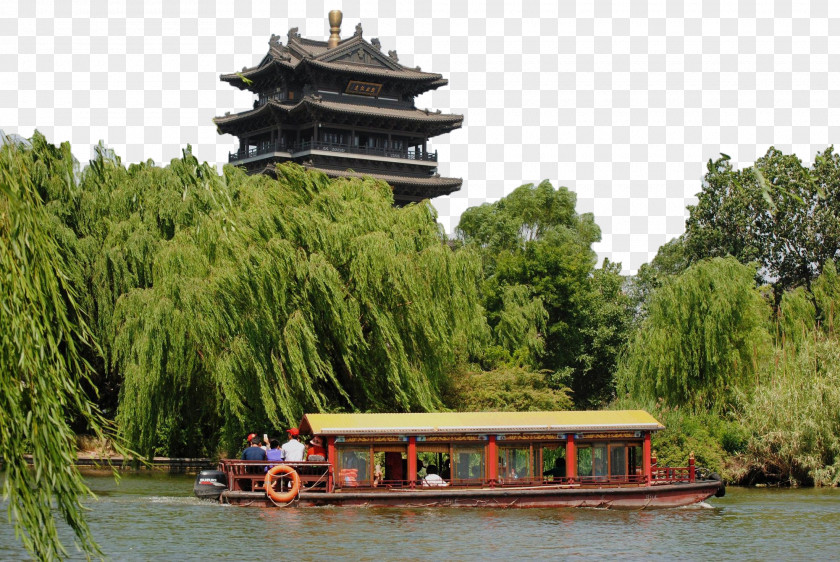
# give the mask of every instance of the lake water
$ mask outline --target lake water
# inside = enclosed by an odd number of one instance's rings
[[[125,474],[118,484],[109,476],[90,475],[87,480],[99,499],[90,502],[89,523],[108,560],[197,559],[263,559],[270,558],[362,560],[548,559],[557,557],[706,560],[729,559],[759,560],[840,558],[840,489],[727,489],[727,495],[690,508],[634,512],[587,509],[528,509],[520,510],[431,508],[425,509],[359,508],[268,509],[224,506],[192,497],[193,476],[154,474]],[[0,559],[20,559],[27,556],[16,541],[3,504],[0,527]]]

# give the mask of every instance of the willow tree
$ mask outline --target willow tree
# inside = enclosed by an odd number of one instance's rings
[[[106,359],[104,378],[119,384],[117,420],[132,444],[145,453],[213,453],[218,442],[233,448],[247,429],[276,430],[296,422],[305,411],[346,410],[429,410],[440,406],[440,388],[455,364],[475,353],[489,333],[478,297],[479,261],[471,250],[452,251],[428,202],[395,208],[389,185],[370,179],[336,179],[289,164],[277,168],[278,179],[249,175],[229,165],[221,175],[186,152],[163,169],[148,163],[124,167],[115,155],[101,149],[80,177],[81,194],[60,208],[55,217],[74,231],[74,246],[85,266],[84,283],[86,298]]]
[[[76,190],[74,163],[67,144],[58,149],[47,145],[37,134],[31,147],[7,142],[0,147],[0,319],[0,455],[5,473],[2,492],[8,500],[8,512],[20,541],[38,559],[53,559],[68,554],[57,535],[54,508],[75,533],[79,547],[89,554],[99,554],[84,518],[80,501],[91,493],[75,467],[75,436],[70,423],[74,421],[103,438],[108,426],[88,396],[90,367],[84,358],[85,349],[93,346],[91,334],[78,304],[78,296],[71,280],[78,277],[78,264],[67,258],[67,249],[60,243],[53,214],[47,211],[43,197]],[[34,466],[30,468],[23,454],[31,453]]]
[[[740,264],[734,257],[709,259],[695,264],[679,275],[668,279],[651,295],[647,316],[639,327],[619,370],[619,384],[636,398],[647,399],[663,398],[669,406],[688,406],[696,409],[721,411],[731,405],[736,391],[750,383],[769,344],[767,324],[770,313],[769,306],[754,284],[755,268]]]

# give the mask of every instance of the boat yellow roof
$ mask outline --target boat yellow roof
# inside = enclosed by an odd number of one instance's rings
[[[658,431],[665,427],[644,410],[608,410],[604,411],[489,412],[402,413],[322,414],[306,414],[300,424],[301,432],[314,435],[374,434],[379,435],[423,435],[437,433],[513,433],[546,432],[569,433],[612,431]]]

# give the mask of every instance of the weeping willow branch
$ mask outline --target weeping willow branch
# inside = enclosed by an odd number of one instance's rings
[[[5,471],[3,494],[8,500],[8,514],[23,545],[38,559],[53,559],[68,555],[58,538],[53,511],[54,507],[75,534],[79,547],[89,554],[101,554],[84,519],[80,501],[91,494],[75,467],[75,435],[70,426],[72,420],[104,439],[111,429],[88,396],[91,368],[84,355],[96,347],[79,303],[79,294],[74,284],[81,276],[72,248],[64,245],[74,238],[72,230],[56,218],[71,219],[64,204],[75,196],[77,169],[66,144],[58,148],[49,145],[37,133],[30,147],[8,144],[0,146],[0,316],[2,320],[0,343],[0,453]],[[23,455],[31,451],[34,467],[28,467]]]

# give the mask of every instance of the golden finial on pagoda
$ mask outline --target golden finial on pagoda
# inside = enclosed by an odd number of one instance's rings
[[[326,46],[331,49],[337,46],[340,39],[340,28],[342,20],[342,12],[339,10],[333,10],[329,12],[328,19],[330,26],[330,31],[331,33]]]

